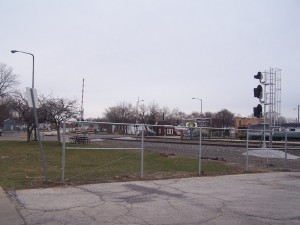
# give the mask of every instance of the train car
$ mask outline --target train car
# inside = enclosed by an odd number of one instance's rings
[[[249,139],[252,140],[263,140],[265,134],[265,139],[269,141],[270,137],[275,141],[284,141],[287,136],[287,141],[300,141],[300,124],[289,123],[287,124],[283,124],[280,126],[274,126],[270,128],[268,124],[262,124],[252,125],[248,126],[249,132]],[[265,129],[265,133],[264,135],[264,131]]]
[[[300,141],[300,123],[286,123],[281,125],[280,130],[275,130],[273,133],[273,140],[285,140],[285,136],[287,136],[287,140],[292,141]]]

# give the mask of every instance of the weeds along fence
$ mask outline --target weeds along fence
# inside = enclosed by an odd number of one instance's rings
[[[202,167],[202,160],[207,158],[208,155],[216,158],[226,157],[228,162],[239,163],[248,171],[255,170],[257,161],[266,166],[270,166],[274,161],[279,162],[282,168],[288,168],[290,164],[288,152],[296,150],[299,154],[299,145],[294,146],[292,141],[289,138],[289,132],[281,132],[280,141],[272,142],[272,137],[275,133],[265,131],[244,129],[200,127],[194,127],[163,125],[134,124],[128,123],[91,122],[87,121],[72,122],[64,121],[63,125],[62,146],[62,171],[61,178],[62,182],[71,180],[77,177],[96,172],[101,175],[100,171],[104,171],[117,164],[120,166],[116,168],[115,176],[119,176],[124,167],[131,168],[130,172],[136,174],[137,178],[144,179],[145,165],[145,140],[147,140],[147,146],[150,146],[149,139],[157,139],[156,148],[162,149],[169,145],[177,153],[175,146],[179,146],[183,150],[190,149],[186,152],[192,152],[193,158],[197,157],[197,165],[191,170],[201,176],[203,172]],[[70,167],[66,162],[73,157],[81,157],[83,164],[88,165],[81,171],[79,164],[75,171],[74,166],[68,172],[66,177],[66,171]],[[214,147],[212,151],[211,145],[222,145],[222,143],[227,144],[238,145],[238,151],[231,157],[232,151],[227,150],[221,151],[223,147]],[[278,159],[273,159],[273,150],[284,152],[285,156]],[[99,161],[90,160],[90,162],[84,161],[86,155],[93,156],[91,158]],[[259,161],[254,153],[265,155]],[[172,144],[163,143],[166,138],[172,140]],[[90,143],[97,143],[96,147],[88,145]],[[157,163],[152,166],[159,168]],[[103,155],[99,156],[100,153],[108,153]],[[188,145],[183,144],[186,140]],[[235,151],[237,148],[231,147]],[[275,135],[277,139],[280,137]]]

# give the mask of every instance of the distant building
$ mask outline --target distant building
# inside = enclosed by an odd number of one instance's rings
[[[160,121],[155,124],[158,126],[153,127],[154,130],[156,135],[159,136],[171,136],[176,135],[175,128],[174,126],[170,124],[163,121]]]
[[[262,119],[260,118],[252,117],[254,118],[249,117],[251,118],[243,117],[235,117],[235,129],[239,129],[246,128],[250,125],[254,125],[258,124],[263,123]]]
[[[7,119],[3,121],[5,122],[4,123],[3,130],[6,131],[14,131],[18,130],[20,126],[19,127],[19,123],[18,123],[13,119]]]

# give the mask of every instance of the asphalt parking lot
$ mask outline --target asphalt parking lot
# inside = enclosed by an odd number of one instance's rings
[[[112,224],[134,224],[149,225],[164,224],[168,225],[185,224],[231,224],[300,224],[300,172],[281,172],[279,173],[269,173],[249,174],[209,177],[184,178],[178,179],[95,184],[78,186],[23,190],[11,192],[11,199],[25,224],[31,225],[36,224],[70,224],[74,225],[85,224]]]

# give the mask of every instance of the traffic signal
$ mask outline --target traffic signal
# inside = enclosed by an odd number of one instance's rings
[[[256,76],[255,74],[254,77],[255,79],[259,79],[261,81],[263,77],[261,72],[258,72]]]
[[[262,117],[262,108],[261,104],[258,104],[257,107],[255,107],[253,108],[254,116],[255,117],[259,118]]]
[[[264,84],[264,81],[262,81],[263,77],[263,74],[260,72],[258,72],[256,76],[255,74],[254,77],[255,79],[259,79],[260,84],[255,88],[253,89],[254,91],[254,97],[259,99],[260,103],[263,103],[264,105],[264,99],[262,102],[263,94],[263,88],[261,84]],[[253,107],[254,117],[260,118],[263,115],[262,110],[262,106],[263,105],[259,104],[255,107]]]
[[[263,89],[261,85],[258,85],[257,88],[254,88],[254,97],[261,99],[262,97],[262,93]]]

